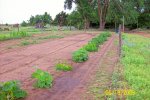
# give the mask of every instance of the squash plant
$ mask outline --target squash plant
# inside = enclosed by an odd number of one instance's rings
[[[85,49],[81,48],[83,49],[80,49],[74,52],[73,53],[72,57],[73,61],[78,62],[84,62],[88,60],[88,53]]]
[[[20,85],[18,81],[7,81],[9,82],[4,82],[0,83],[0,100],[14,100],[22,98],[25,98],[27,96],[27,92],[21,89],[20,90]]]
[[[55,64],[56,70],[65,71],[71,71],[73,69],[71,65],[65,62],[59,62],[61,63],[57,63],[56,66]]]
[[[40,69],[38,69],[32,74],[32,78],[35,78],[36,79],[36,83],[34,85],[35,87],[42,88],[47,88],[52,87],[53,78],[52,75],[51,75],[47,72]]]

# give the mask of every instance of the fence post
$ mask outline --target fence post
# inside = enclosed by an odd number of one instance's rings
[[[121,23],[119,26],[119,57],[121,57],[121,53],[122,43],[122,38],[121,27]]]

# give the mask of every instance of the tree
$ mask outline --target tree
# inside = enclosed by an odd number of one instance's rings
[[[68,15],[67,20],[69,26],[71,26],[69,27],[74,26],[79,29],[82,29],[84,25],[84,23],[82,19],[82,17],[79,12],[79,11],[76,10],[72,12],[72,13]],[[71,29],[71,28],[70,27],[70,29]]]
[[[98,8],[99,22],[99,29],[102,30],[105,28],[106,21],[106,17],[108,10],[109,4],[109,0],[98,0]]]
[[[87,29],[89,28],[90,24],[90,22],[96,19],[95,8],[94,10],[95,7],[93,5],[92,0],[86,1],[88,0],[73,0],[75,1],[71,0],[66,0],[65,3],[64,7],[65,5],[65,9],[68,8],[66,9],[71,9],[72,7],[72,3],[74,2],[77,6],[77,10],[80,14],[82,18],[84,21],[84,28]]]
[[[25,27],[29,24],[27,22],[23,21],[21,24],[21,26]]]
[[[57,14],[53,22],[54,25],[59,25],[60,27],[64,25],[67,25],[67,16],[69,15],[62,11],[58,14]]]
[[[29,20],[30,25],[34,25],[38,23],[43,23],[44,25],[49,24],[50,24],[51,20],[52,22],[52,17],[46,12],[42,15],[31,16]]]

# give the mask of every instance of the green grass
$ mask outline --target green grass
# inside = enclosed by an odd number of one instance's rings
[[[60,63],[62,62],[60,62],[55,65],[56,69],[56,70],[65,71],[71,71],[73,69],[71,65],[65,62]]]
[[[30,35],[30,34],[24,31],[20,31],[18,32],[13,32],[6,34],[0,34],[0,41],[8,40],[13,39],[21,38],[25,37],[29,37]]]
[[[35,87],[40,88],[48,88],[52,87],[53,78],[52,75],[51,76],[48,72],[38,69],[32,74],[32,78],[35,78],[36,79],[36,83],[34,85]]]
[[[26,91],[22,90],[20,87],[20,85],[18,81],[9,81],[7,82],[1,82],[0,85],[0,100],[15,100],[23,98],[25,98],[27,95]]]
[[[126,34],[124,38],[123,52],[123,56],[121,60],[122,64],[124,67],[124,76],[131,88],[136,91],[136,94],[134,96],[130,96],[126,98],[129,100],[149,100],[150,96],[150,62],[150,39],[140,36],[136,35],[132,35]]]

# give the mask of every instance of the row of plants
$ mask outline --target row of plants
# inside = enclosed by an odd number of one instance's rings
[[[94,38],[90,41],[89,42],[89,43],[78,50],[74,52],[73,53],[72,57],[73,61],[81,63],[82,62],[84,62],[88,60],[88,52],[94,52],[98,51],[100,45],[104,43],[107,39],[107,38],[111,36],[112,35],[108,32],[104,32],[100,34]]]
[[[121,59],[121,64],[123,65],[125,81],[126,79],[131,89],[133,89],[135,91],[135,95],[126,97],[129,100],[149,100],[150,96],[150,77],[149,79],[150,73],[149,74],[150,70],[150,39],[145,37],[139,36],[137,35],[125,34],[124,40],[124,44],[122,50],[123,48],[123,55]]]
[[[88,52],[93,52],[98,51],[99,45],[106,41],[108,36],[110,36],[110,34],[109,32],[106,32],[102,33],[96,37],[92,39],[89,43],[73,53],[73,61],[78,62],[83,62],[87,60],[88,60]],[[18,81],[10,81],[6,82],[1,82],[0,85],[0,100],[14,100],[22,98],[25,98],[27,96],[27,92],[25,90],[21,89],[20,84],[20,82]],[[32,74],[31,78],[35,79],[35,83],[33,85],[34,87],[39,88],[48,88],[52,87],[53,81],[53,76],[47,72],[40,69],[38,69],[33,73]],[[69,71],[73,70],[73,67],[68,63],[64,61],[60,61],[62,62],[58,62],[55,66],[56,70],[61,71]],[[23,35],[21,36],[25,36],[27,35]],[[15,37],[15,33],[14,36],[15,38],[17,35]]]
[[[0,100],[15,100],[19,99],[24,98],[27,96],[27,92],[20,87],[21,85],[19,81],[11,80],[13,81],[1,82],[0,83]],[[32,85],[36,88],[51,88],[53,83],[53,76],[47,72],[40,69],[37,69],[36,71],[32,73],[31,77],[34,79],[35,79],[35,83]],[[61,71],[71,71],[73,69],[71,65],[68,63],[64,61],[62,62],[60,62],[55,65],[56,70]]]
[[[20,38],[32,36],[30,34],[25,31],[20,31],[18,32],[13,32],[6,34],[0,34],[0,41],[2,41],[7,40]]]

